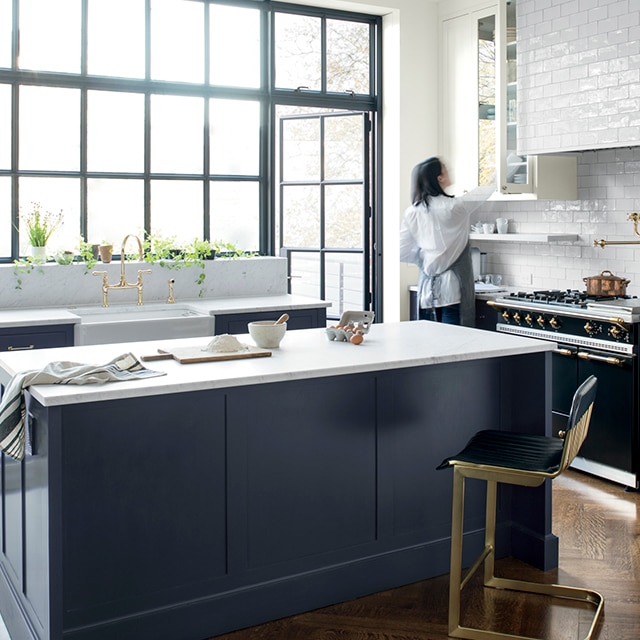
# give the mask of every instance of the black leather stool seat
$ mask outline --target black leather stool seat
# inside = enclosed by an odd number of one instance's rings
[[[475,434],[461,452],[444,460],[437,469],[444,469],[452,464],[467,463],[546,473],[551,473],[559,469],[563,453],[564,441],[558,438],[506,432],[495,430],[483,430]]]

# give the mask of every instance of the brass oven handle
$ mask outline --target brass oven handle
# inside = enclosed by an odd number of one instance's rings
[[[588,360],[592,360],[620,366],[620,365],[625,364],[623,360],[619,358],[611,356],[602,356],[582,351],[578,351],[577,356],[582,359]]]
[[[31,350],[35,348],[35,345],[31,344],[29,345],[20,347],[8,346],[7,351],[12,351]]]
[[[553,352],[563,356],[573,356],[577,353],[576,352],[569,349],[559,348]]]

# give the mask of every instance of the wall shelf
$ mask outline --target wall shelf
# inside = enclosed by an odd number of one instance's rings
[[[475,241],[508,242],[537,243],[564,242],[576,242],[579,238],[578,234],[558,233],[526,233],[486,234],[470,233],[470,240]]]

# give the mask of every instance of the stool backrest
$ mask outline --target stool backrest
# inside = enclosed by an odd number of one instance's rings
[[[564,439],[564,447],[560,467],[557,472],[557,475],[567,469],[578,453],[587,435],[597,388],[597,378],[591,375],[579,386],[574,395]]]

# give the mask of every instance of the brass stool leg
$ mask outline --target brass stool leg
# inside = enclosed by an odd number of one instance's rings
[[[484,561],[484,583],[487,587],[493,582],[495,569],[495,544],[496,522],[497,492],[497,482],[489,480],[487,482],[485,528],[485,551],[486,555]]]
[[[454,466],[452,509],[451,549],[450,570],[449,609],[448,623],[449,627],[449,635],[453,635],[455,631],[459,629],[462,562],[464,504],[464,490],[465,478]]]

